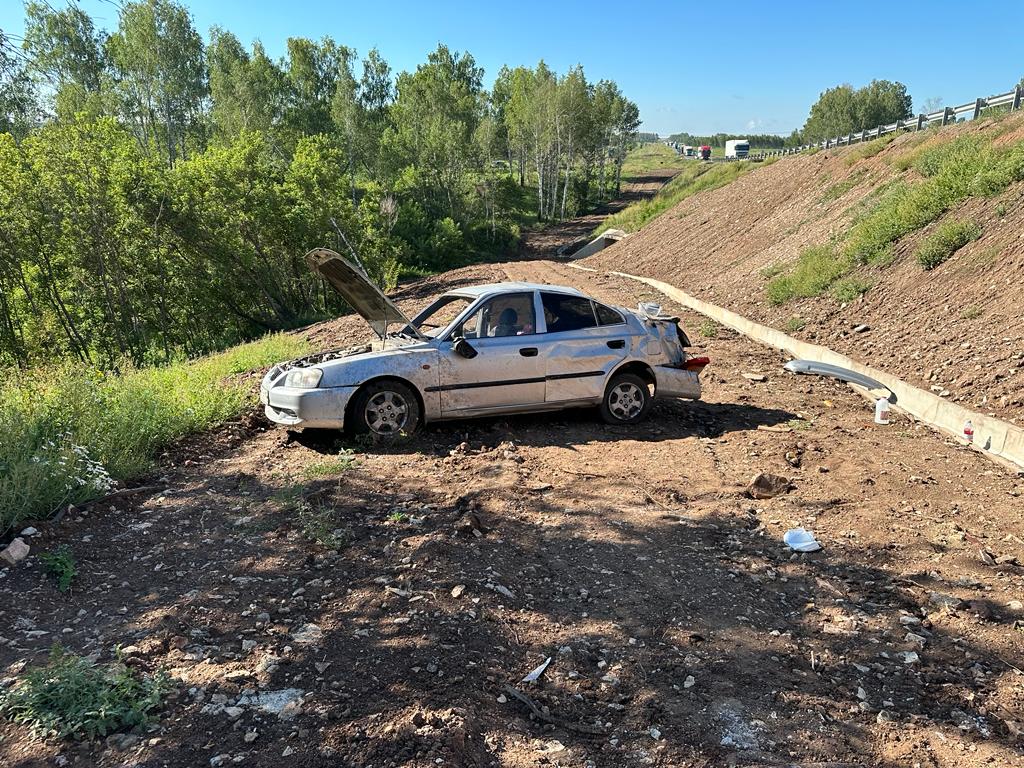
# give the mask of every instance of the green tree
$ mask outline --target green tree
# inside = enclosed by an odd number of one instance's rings
[[[266,54],[261,43],[253,43],[251,54],[246,51],[234,35],[215,27],[211,31],[211,38],[206,55],[208,65],[211,108],[210,117],[214,134],[227,141],[245,131],[273,132],[280,124],[285,96],[285,74]]]
[[[142,0],[121,6],[118,31],[108,39],[107,51],[115,72],[116,86],[122,117],[133,129],[140,143],[172,165],[178,158],[187,156],[191,149],[201,149],[204,143],[202,113],[207,85],[203,43],[186,9],[170,0]]]
[[[52,108],[59,119],[68,119],[83,111],[95,116],[103,113],[105,109],[102,96],[107,80],[107,64],[104,54],[105,36],[95,29],[92,19],[79,7],[72,5],[57,11],[47,3],[29,2],[24,9],[26,13],[24,47],[29,63],[29,70],[36,79],[53,86]]]
[[[812,107],[808,118],[801,132],[804,141],[810,143],[838,137],[910,117],[912,113],[912,100],[903,83],[876,80],[858,90],[847,84],[824,91]]]
[[[460,202],[465,191],[466,173],[476,166],[474,134],[481,118],[483,101],[482,80],[483,72],[469,53],[454,53],[442,44],[428,56],[428,62],[417,67],[416,73],[400,73],[397,83],[397,97],[391,109],[391,126],[387,131],[385,140],[392,155],[392,174],[396,178],[405,174],[425,205],[445,211],[447,215],[456,220],[461,217]]]
[[[21,137],[28,133],[34,116],[34,95],[30,80],[16,50],[4,32],[0,29],[0,133],[8,132]]]

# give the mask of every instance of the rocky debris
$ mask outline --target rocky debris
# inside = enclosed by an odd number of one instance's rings
[[[19,536],[29,538],[38,535],[38,530],[34,527],[30,526],[25,528],[20,532]]]
[[[316,624],[311,623],[300,626],[291,633],[291,637],[293,641],[301,645],[317,645],[322,641],[324,634],[322,628]]]
[[[304,695],[304,691],[296,688],[288,688],[279,690],[261,691],[240,696],[237,702],[238,706],[256,708],[265,713],[277,715],[281,720],[293,719],[301,710]]]
[[[741,374],[743,378],[747,379],[748,381],[760,383],[765,382],[768,378],[763,374],[745,372]]]
[[[490,530],[484,524],[479,515],[476,511],[470,510],[462,515],[455,523],[455,529],[458,534],[465,536],[481,537]]]
[[[746,491],[752,498],[760,500],[772,498],[787,493],[792,487],[790,480],[784,477],[768,473],[758,473],[751,480]]]
[[[0,553],[0,563],[9,566],[16,566],[26,558],[29,554],[30,548],[21,537],[17,537],[11,541],[9,545]]]
[[[962,606],[964,601],[955,596],[938,592],[931,592],[929,595],[929,602],[937,607],[952,610],[956,610]]]

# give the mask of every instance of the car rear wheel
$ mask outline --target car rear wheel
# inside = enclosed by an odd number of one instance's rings
[[[649,384],[635,374],[623,373],[613,377],[607,386],[600,409],[603,420],[610,424],[633,424],[643,419],[649,410],[652,399]]]
[[[418,428],[421,417],[419,403],[413,390],[402,382],[394,381],[379,381],[364,386],[357,394],[352,410],[352,430],[358,434],[370,434],[380,438],[389,439],[402,434],[410,435]]]

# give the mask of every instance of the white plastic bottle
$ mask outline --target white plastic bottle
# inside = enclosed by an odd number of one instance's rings
[[[973,443],[974,439],[974,431],[973,424],[971,420],[966,420],[963,431],[963,436],[967,443],[969,444]]]
[[[890,409],[888,399],[884,398],[877,398],[875,405],[875,415],[874,420],[876,424],[885,425],[889,424]]]

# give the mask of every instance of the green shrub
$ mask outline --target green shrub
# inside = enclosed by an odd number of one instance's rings
[[[926,238],[916,251],[916,258],[925,270],[931,270],[944,262],[958,250],[968,243],[980,237],[982,229],[978,223],[961,220],[950,220],[939,225],[934,233]]]
[[[804,319],[797,316],[793,316],[788,319],[784,325],[784,329],[788,332],[796,332],[801,330],[806,326],[806,322]]]
[[[843,196],[864,179],[867,172],[860,168],[859,170],[849,175],[845,180],[836,183],[827,188],[818,201],[824,203],[829,202]]]
[[[171,687],[169,678],[163,673],[142,677],[122,664],[97,665],[82,657],[66,653],[56,645],[46,666],[34,668],[24,674],[23,679],[6,691],[0,691],[0,714],[16,723],[26,725],[38,736],[77,737],[93,738],[121,730],[146,724]]]
[[[593,232],[595,236],[608,228],[617,228],[629,232],[636,231],[653,219],[684,200],[698,193],[717,189],[728,184],[751,170],[754,164],[747,162],[716,163],[712,164],[692,162],[678,174],[652,198],[633,204],[604,220]]]
[[[862,143],[849,151],[844,159],[847,166],[851,166],[861,160],[873,157],[883,150],[896,138],[896,134],[891,134],[866,142]]]
[[[835,299],[842,303],[849,303],[865,293],[871,288],[871,282],[855,277],[847,277],[835,283],[832,289],[832,294]]]
[[[68,546],[63,545],[51,552],[42,553],[39,557],[45,568],[56,580],[60,591],[65,593],[69,589],[72,581],[77,573],[73,556]]]
[[[306,478],[311,479],[323,478],[341,474],[357,466],[358,462],[351,449],[343,449],[336,457],[323,461],[314,463],[306,467],[303,474]]]
[[[853,265],[829,246],[808,247],[802,252],[792,270],[771,280],[767,287],[768,300],[775,305],[781,305],[792,299],[818,296],[849,272]]]
[[[208,428],[232,416],[253,400],[251,382],[232,377],[302,354],[308,348],[304,340],[281,334],[197,360],[159,367],[128,370],[121,374],[105,373],[73,364],[57,369],[11,372],[0,380],[0,534],[30,518],[46,516],[66,504],[83,502],[107,493],[117,482],[132,479],[150,468],[157,453],[178,437]]]
[[[961,318],[970,320],[979,318],[982,314],[981,309],[974,305],[970,305],[961,312]]]
[[[704,337],[710,339],[715,339],[718,335],[719,325],[712,320],[706,319],[701,322],[698,331]]]

